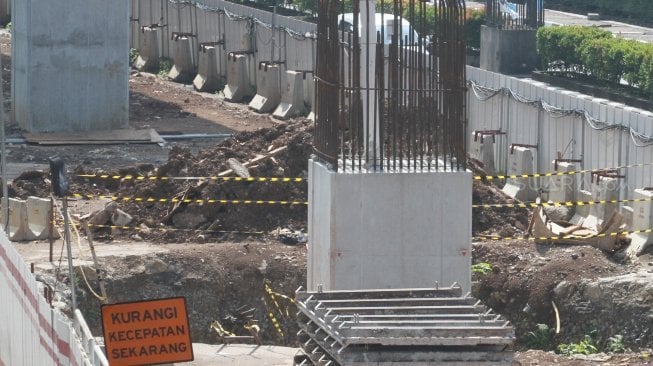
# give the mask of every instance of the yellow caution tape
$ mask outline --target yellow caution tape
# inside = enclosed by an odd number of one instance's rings
[[[208,233],[231,234],[254,235],[261,235],[265,233],[262,231],[239,231],[217,230],[186,229],[172,228],[166,228],[160,227],[152,228],[148,227],[147,229],[138,227],[130,226],[106,225],[100,225],[88,224],[89,227],[102,228],[117,229],[126,230],[145,231],[149,230],[156,231],[178,231],[189,232]]]
[[[202,180],[225,181],[250,182],[304,182],[308,180],[300,177],[251,177],[247,178],[239,177],[207,176],[181,176],[177,177],[161,176],[114,175],[108,174],[80,174],[76,177],[86,178],[124,180],[145,181],[152,181],[159,180],[163,181],[176,180]],[[493,176],[487,175],[479,175],[472,177],[476,180],[498,180],[522,178],[527,178],[548,177],[570,175],[581,174],[591,172],[598,172],[602,171],[647,166],[653,165],[653,163],[642,163],[610,168],[590,169],[574,171],[569,171],[527,174],[505,175],[497,175]]]
[[[215,320],[210,324],[210,328],[215,330],[218,334],[220,337],[231,336],[235,336],[235,334],[234,333],[227,330],[216,320]]]
[[[478,175],[473,177],[474,180],[496,180],[494,179],[502,180],[507,179],[528,178],[549,177],[569,175],[574,175],[587,173],[592,172],[600,172],[609,170],[624,169],[636,167],[648,166],[653,165],[653,163],[642,163],[638,164],[634,164],[611,168],[591,169],[572,171],[551,172],[545,173],[524,174],[508,175],[497,175],[493,176],[487,175]]]
[[[281,337],[285,337],[280,323],[274,315],[268,303],[268,296],[264,296],[263,298],[264,306],[265,306],[267,310],[266,314],[270,320],[274,327]],[[282,316],[283,314],[279,311]],[[278,308],[278,303],[277,306]]]
[[[473,204],[471,208],[498,208],[509,207],[524,208],[547,207],[561,207],[593,205],[616,203],[622,203],[645,202],[653,200],[652,198],[643,198],[641,199],[606,200],[588,201],[577,201],[555,202],[543,202],[539,203],[535,202],[511,203],[483,204]]]
[[[98,195],[74,193],[70,195],[75,198],[92,199],[109,199],[115,201],[129,202],[129,201],[149,203],[174,203],[223,204],[242,204],[263,205],[267,204],[272,205],[308,205],[308,201],[297,201],[253,200],[234,200],[212,199],[191,199],[169,198],[140,197],[120,196]]]
[[[123,180],[146,181],[154,181],[159,180],[163,181],[178,180],[202,180],[225,181],[250,182],[304,182],[306,179],[299,177],[248,177],[250,178],[236,177],[208,176],[189,176],[179,177],[157,176],[145,176],[123,175],[95,174],[80,174],[76,177],[85,178],[106,179]]]
[[[546,237],[530,237],[489,235],[481,235],[473,238],[473,240],[487,241],[506,240],[516,240],[539,241],[551,241],[573,239],[582,239],[601,238],[608,237],[625,236],[630,234],[649,233],[653,233],[653,227],[652,229],[648,229],[628,231],[618,231],[609,233],[605,233],[588,235],[574,235],[572,234]]]
[[[288,301],[293,304],[295,304],[295,300],[292,298],[283,294],[270,290],[270,294],[273,296],[282,298]]]
[[[282,310],[280,306],[270,288],[268,284],[266,283],[265,282],[264,287],[266,292],[272,302],[279,313],[279,314],[283,315],[284,312]]]

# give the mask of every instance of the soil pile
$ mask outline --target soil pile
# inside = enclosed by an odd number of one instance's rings
[[[75,176],[86,174],[105,174],[121,176],[165,177],[169,179],[149,179],[141,180],[129,179],[75,178],[73,186],[74,191],[95,196],[110,195],[117,201],[121,208],[136,219],[129,225],[141,228],[139,235],[142,239],[169,242],[204,242],[217,236],[222,237],[226,235],[234,237],[256,233],[267,233],[279,227],[304,230],[306,226],[307,174],[307,161],[312,150],[312,126],[308,120],[295,120],[270,128],[266,128],[251,132],[241,132],[209,149],[201,150],[196,154],[183,147],[173,147],[169,154],[168,162],[158,167],[148,164],[121,169],[115,172],[87,172],[82,165],[75,170]],[[176,177],[215,177],[231,168],[227,160],[235,159],[242,164],[260,156],[270,156],[247,166],[253,177],[279,177],[304,178],[302,182],[244,181],[213,179],[172,179]],[[233,203],[245,200],[263,200],[267,203],[257,204]],[[152,199],[157,202],[136,202],[137,198]],[[226,200],[230,203],[215,203],[210,200]],[[286,200],[295,204],[278,203]],[[189,202],[170,202],[174,199]],[[162,227],[174,230],[156,230]],[[275,154],[280,148],[284,150]]]

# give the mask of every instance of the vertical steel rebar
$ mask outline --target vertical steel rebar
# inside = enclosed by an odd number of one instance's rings
[[[436,18],[427,18],[428,5],[421,1],[409,0],[405,4],[399,0],[392,0],[391,6],[382,1],[375,19],[377,44],[360,40],[360,24],[368,21],[365,17],[366,11],[354,0],[350,23],[337,28],[345,19],[343,11],[329,1],[319,3],[318,13],[318,31],[315,80],[317,93],[315,140],[315,153],[337,170],[350,169],[354,172],[379,170],[399,171],[403,170],[420,171],[443,168],[455,170],[466,169],[465,131],[466,115],[464,110],[465,98],[465,49],[464,38],[465,0],[438,0],[435,5]]]

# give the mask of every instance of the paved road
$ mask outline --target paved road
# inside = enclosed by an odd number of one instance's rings
[[[644,42],[653,42],[653,29],[609,20],[588,20],[586,15],[582,15],[547,9],[545,11],[545,21],[546,25],[571,25],[594,26],[603,28],[618,36],[629,39],[633,39]],[[483,2],[466,1],[467,8],[481,8],[485,6]]]

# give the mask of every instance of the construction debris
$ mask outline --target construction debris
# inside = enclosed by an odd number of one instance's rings
[[[589,245],[609,252],[614,251],[617,247],[619,236],[617,233],[621,230],[624,220],[623,215],[615,210],[610,217],[610,218],[597,228],[591,228],[580,225],[575,225],[567,221],[556,220],[549,217],[541,207],[536,207],[532,217],[532,233],[537,243],[545,243],[553,241],[558,244]],[[554,239],[542,239],[544,238],[556,238]]]

